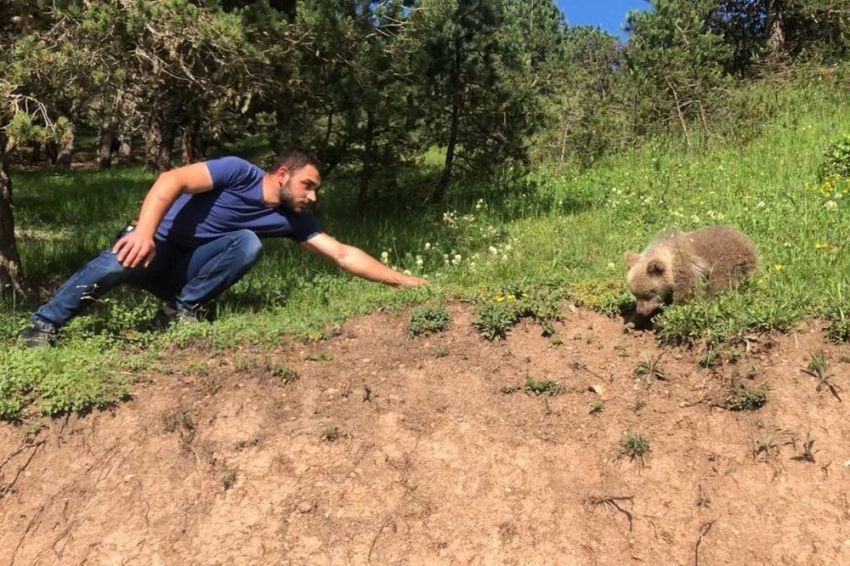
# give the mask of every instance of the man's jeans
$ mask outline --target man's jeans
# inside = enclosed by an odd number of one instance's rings
[[[75,273],[54,294],[49,302],[37,310],[31,317],[32,322],[52,325],[56,330],[111,289],[122,284],[127,284],[150,292],[179,311],[192,312],[198,307],[217,297],[241,278],[258,260],[262,245],[258,237],[250,230],[239,230],[194,248],[184,248],[162,239],[155,239],[156,256],[148,267],[127,268],[120,264],[110,247]]]

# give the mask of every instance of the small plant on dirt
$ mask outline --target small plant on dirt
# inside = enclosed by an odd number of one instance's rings
[[[501,393],[508,395],[522,390],[522,386],[516,385],[503,385],[500,389]]]
[[[285,385],[287,385],[295,381],[299,378],[298,373],[286,363],[278,362],[279,363],[268,364],[267,369],[272,376],[276,378]]]
[[[553,324],[549,321],[547,321],[542,324],[541,331],[541,336],[548,338],[550,338],[556,335],[556,331]]]
[[[330,353],[324,350],[319,350],[319,351],[305,355],[304,358],[307,361],[331,361],[332,357]]]
[[[630,427],[625,434],[618,447],[618,456],[627,455],[631,461],[638,459],[641,464],[645,464],[645,460],[648,456],[650,451],[650,440],[647,436],[634,432]]]
[[[512,303],[502,302],[484,302],[479,308],[474,325],[479,334],[484,338],[488,340],[493,340],[497,338],[505,339],[511,328],[515,325],[518,320],[518,314]]]
[[[588,411],[589,414],[597,414],[602,412],[604,408],[604,401],[599,399],[591,401],[589,404]]]
[[[525,384],[524,388],[526,392],[531,392],[537,395],[547,394],[551,396],[555,396],[559,394],[561,390],[561,385],[554,381],[542,379],[536,382],[530,375],[526,375]]]
[[[755,378],[758,374],[758,365],[754,362],[748,366],[746,377],[751,380]]]
[[[440,305],[438,306],[422,306],[414,308],[411,314],[408,329],[411,335],[416,336],[424,334],[442,331],[450,324],[450,316],[445,306]]]
[[[654,356],[644,353],[642,360],[636,363],[634,367],[634,372],[636,376],[644,378],[647,384],[648,385],[657,380],[665,380],[665,374],[660,366],[660,362],[662,355]]]
[[[710,497],[707,495],[701,486],[698,486],[698,495],[696,501],[697,507],[704,508],[706,509],[710,507],[711,501]]]
[[[228,490],[232,488],[235,484],[237,479],[237,475],[236,470],[231,468],[227,468],[222,479],[222,483],[224,490]]]
[[[185,409],[181,409],[176,411],[163,414],[160,419],[163,430],[168,433],[172,433],[179,432],[180,436],[193,436],[195,432],[195,425],[193,416],[191,412]]]
[[[639,399],[634,402],[632,406],[632,410],[636,412],[639,411],[646,406],[646,401],[642,399]]]
[[[793,457],[792,460],[809,462],[810,463],[814,463],[815,461],[814,453],[816,452],[813,448],[814,440],[810,438],[810,434],[807,432],[806,439],[802,445],[802,453],[797,456]]]
[[[333,442],[344,436],[343,432],[341,430],[338,426],[326,426],[323,430],[321,434],[321,440],[328,442]]]
[[[439,345],[434,348],[432,352],[435,358],[440,358],[448,356],[450,352],[447,346],[443,345]]]
[[[699,366],[706,369],[713,369],[720,366],[722,361],[719,353],[713,347],[708,347],[702,353],[698,361]]]
[[[826,386],[832,394],[837,400],[841,401],[839,394],[841,390],[832,380],[832,376],[829,370],[829,363],[824,352],[821,350],[810,354],[810,359],[807,368],[805,372],[817,378],[819,382],[815,390],[819,392]]]
[[[767,385],[763,384],[755,388],[750,388],[741,384],[733,377],[730,384],[728,394],[723,404],[727,409],[734,411],[753,411],[758,409],[765,405],[768,399],[768,390]]]
[[[788,436],[787,432],[781,429],[776,429],[771,432],[763,436],[752,441],[752,456],[755,461],[762,454],[765,461],[778,454],[782,446],[793,443],[793,439],[789,440],[782,440]]]

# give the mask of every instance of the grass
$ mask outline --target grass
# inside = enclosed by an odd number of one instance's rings
[[[622,456],[624,455],[629,457],[630,461],[638,460],[643,465],[650,452],[650,440],[648,436],[635,432],[630,428],[625,434],[618,447],[618,455]]]
[[[420,198],[431,190],[420,170],[399,181],[406,190],[374,200],[366,214],[351,216],[357,190],[348,178],[326,178],[317,219],[328,234],[363,249],[393,267],[429,278],[428,288],[398,291],[356,279],[287,241],[266,241],[261,262],[215,304],[214,321],[151,334],[145,324],[159,306],[154,299],[126,288],[110,294],[64,328],[59,347],[36,355],[13,346],[15,333],[26,322],[28,312],[80,266],[110,243],[116,231],[134,216],[154,177],[138,168],[61,173],[12,171],[19,251],[33,298],[2,306],[0,324],[0,418],[17,420],[105,406],[130,394],[133,378],[167,370],[166,354],[176,347],[218,351],[244,346],[272,347],[288,336],[321,341],[344,319],[381,308],[396,311],[409,305],[441,305],[451,298],[477,303],[477,330],[488,340],[505,336],[521,317],[532,317],[550,333],[562,299],[615,316],[632,300],[625,283],[624,250],[641,250],[657,232],[724,223],[736,226],[754,239],[761,263],[743,290],[666,309],[655,320],[660,343],[716,345],[743,340],[752,332],[791,329],[802,318],[818,316],[832,322],[834,341],[848,339],[844,299],[850,278],[850,257],[841,247],[850,239],[850,180],[820,175],[826,149],[850,131],[850,106],[844,93],[822,86],[786,87],[771,92],[775,116],[749,144],[689,153],[674,140],[650,141],[630,154],[607,158],[593,167],[579,171],[542,165],[527,175],[508,169],[492,179],[459,179],[444,206],[422,206]]]

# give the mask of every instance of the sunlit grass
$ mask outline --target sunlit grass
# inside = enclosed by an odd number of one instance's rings
[[[66,327],[53,367],[77,372],[91,355],[118,361],[128,352],[147,347],[160,352],[176,342],[223,350],[248,342],[272,347],[287,335],[318,339],[343,319],[379,308],[494,295],[508,282],[522,281],[526,287],[555,287],[576,303],[612,314],[627,294],[623,251],[640,251],[658,231],[728,223],[746,232],[754,242],[762,261],[744,289],[713,300],[667,309],[659,319],[659,338],[672,342],[731,339],[752,330],[789,329],[799,318],[829,314],[839,307],[834,300],[850,282],[850,254],[841,252],[850,240],[850,182],[839,179],[816,180],[825,147],[850,130],[850,106],[838,93],[779,92],[775,99],[784,105],[755,141],[743,147],[716,147],[688,152],[675,143],[651,144],[626,156],[610,157],[584,172],[542,165],[530,174],[509,170],[490,180],[457,179],[444,206],[422,205],[439,165],[439,151],[430,153],[420,176],[413,171],[397,191],[370,201],[364,214],[351,214],[356,200],[356,182],[344,176],[326,178],[317,217],[323,228],[337,239],[358,246],[395,268],[429,278],[428,288],[399,291],[357,280],[289,241],[266,241],[261,262],[217,302],[215,322],[156,334],[145,331],[145,323],[159,305],[152,298],[126,290],[112,294]],[[63,175],[13,172],[20,253],[30,288],[50,291],[111,241],[116,231],[135,215],[153,176],[137,168],[103,172],[77,171]],[[0,338],[8,347],[36,300],[8,305],[0,316]],[[0,390],[12,407],[39,411],[38,393],[10,393],[7,380]],[[0,382],[26,355],[13,346],[0,351]],[[140,362],[134,371],[143,373],[147,366]],[[252,144],[251,155],[263,153]]]

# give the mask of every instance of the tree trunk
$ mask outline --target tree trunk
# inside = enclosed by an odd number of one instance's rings
[[[154,172],[162,172],[172,168],[171,154],[173,149],[176,135],[176,124],[170,118],[170,113],[166,110],[152,112],[148,124],[148,128],[145,138],[145,169]]]
[[[452,109],[450,129],[445,162],[443,171],[432,196],[432,200],[437,203],[443,202],[449,185],[451,181],[454,155],[459,131],[460,105],[461,106],[460,94],[461,85],[460,76],[462,40],[456,38],[455,45],[454,63],[452,71]]]
[[[115,95],[111,109],[108,123],[101,133],[97,159],[98,169],[105,169],[111,167],[113,148],[118,134],[118,130],[121,112],[122,96],[122,92],[120,91]]]
[[[119,146],[118,151],[118,159],[120,165],[129,165],[132,161],[132,135],[126,132],[119,132],[118,137]]]
[[[192,119],[189,123],[184,126],[181,138],[181,157],[184,164],[194,163],[204,160],[206,152],[206,146],[200,134],[201,130],[201,125],[200,121],[196,119]]]
[[[75,127],[73,123],[69,123],[68,128],[61,141],[61,147],[56,158],[56,163],[55,167],[59,170],[64,171],[70,170],[71,166],[75,140]]]
[[[367,117],[362,168],[360,178],[360,182],[358,198],[358,207],[361,213],[365,211],[368,187],[370,181],[373,173],[372,169],[374,148],[373,144],[374,120],[371,112],[367,112]]]
[[[778,54],[785,54],[785,40],[784,27],[783,8],[784,10],[783,2],[779,0],[771,2],[768,15],[770,35],[770,43],[773,53]]]
[[[13,294],[23,294],[21,279],[20,259],[17,251],[14,224],[12,196],[12,183],[7,173],[7,162],[5,149],[7,141],[4,131],[0,130],[0,295],[7,299]]]

